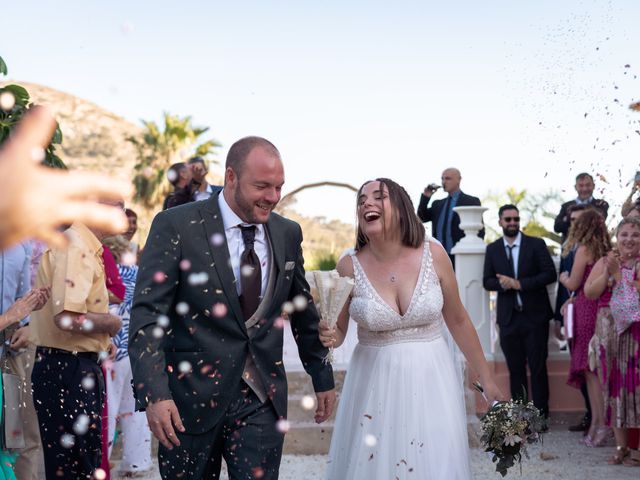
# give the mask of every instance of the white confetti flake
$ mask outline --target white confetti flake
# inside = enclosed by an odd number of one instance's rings
[[[60,441],[61,446],[68,449],[72,448],[75,444],[75,439],[74,435],[73,435],[66,433],[61,436]]]
[[[377,444],[377,437],[371,434],[367,434],[364,439],[364,442],[366,446],[371,447],[375,447]]]
[[[302,397],[301,401],[301,405],[303,409],[307,410],[311,410],[315,408],[315,400],[312,396],[308,395],[306,395]]]
[[[82,388],[88,391],[94,389],[95,387],[95,379],[90,376],[86,376],[82,379],[81,384]]]
[[[189,311],[189,305],[185,302],[179,302],[176,306],[176,312],[180,315],[186,315]]]
[[[179,371],[184,374],[189,373],[192,371],[192,366],[190,362],[186,361],[181,361],[178,366]]]

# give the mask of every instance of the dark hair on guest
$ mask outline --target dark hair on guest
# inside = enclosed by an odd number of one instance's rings
[[[512,204],[505,204],[500,207],[498,212],[499,218],[501,218],[504,211],[509,210],[516,210],[519,214],[519,210],[517,206]]]
[[[129,208],[125,208],[125,215],[128,217],[138,218],[138,216],[136,212]]]
[[[179,162],[172,164],[169,168],[167,172],[167,177],[172,185],[172,186],[176,187],[180,179],[180,173],[188,166],[183,162]]]
[[[378,179],[368,181],[363,184],[358,191],[356,205],[356,211],[359,207],[363,188],[368,184],[374,182],[380,182],[380,189],[386,189],[389,199],[390,204],[394,210],[393,217],[397,222],[401,241],[403,245],[416,248],[424,244],[425,237],[425,231],[424,226],[417,215],[410,197],[404,188],[394,181],[387,178],[376,178]],[[356,250],[360,250],[368,243],[368,239],[362,230],[358,219],[357,223]],[[384,223],[384,210],[383,210],[381,219]]]
[[[590,179],[593,183],[594,181],[592,175],[586,172],[580,172],[576,177],[576,183],[580,180],[582,180],[586,178]]]

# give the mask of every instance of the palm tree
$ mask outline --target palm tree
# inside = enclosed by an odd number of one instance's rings
[[[155,122],[142,120],[144,131],[140,136],[136,137],[131,136],[126,139],[137,148],[138,161],[134,167],[135,173],[133,180],[135,191],[134,199],[144,207],[150,210],[159,205],[169,189],[169,184],[165,179],[165,174],[170,165],[177,162],[184,161],[195,154],[207,160],[221,144],[212,139],[198,144],[200,137],[210,128],[193,126],[190,116],[181,117],[164,112],[164,126],[162,130]]]

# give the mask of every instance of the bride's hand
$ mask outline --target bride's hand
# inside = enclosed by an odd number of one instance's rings
[[[319,324],[319,337],[321,342],[323,346],[329,348],[333,347],[336,341],[336,336],[337,332],[335,327],[329,327],[322,319]]]
[[[488,381],[483,384],[484,396],[488,403],[490,408],[494,402],[499,401],[504,401],[509,400],[501,391],[496,384],[492,381]]]

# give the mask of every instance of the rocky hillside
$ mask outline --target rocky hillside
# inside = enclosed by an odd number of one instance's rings
[[[14,81],[26,88],[30,94],[33,103],[50,106],[55,112],[63,134],[63,142],[61,148],[56,149],[58,154],[69,168],[100,171],[125,179],[129,179],[135,160],[135,151],[132,145],[125,141],[126,136],[140,133],[142,128],[91,102],[66,93],[33,83]]]
[[[61,158],[70,169],[77,169],[99,171],[127,180],[131,179],[136,153],[132,145],[124,138],[140,133],[142,128],[91,102],[48,87],[28,82],[11,81],[26,88],[30,94],[33,103],[50,106],[56,114],[63,134],[63,143],[56,151]],[[311,265],[314,258],[327,252],[339,255],[345,248],[353,246],[353,226],[346,224],[321,218],[308,218],[297,214],[292,208],[287,208],[285,214],[301,224],[305,235],[305,256]],[[132,208],[141,214],[139,243],[143,245],[153,213],[146,215],[133,204]],[[219,184],[222,179],[211,173],[211,182]]]

